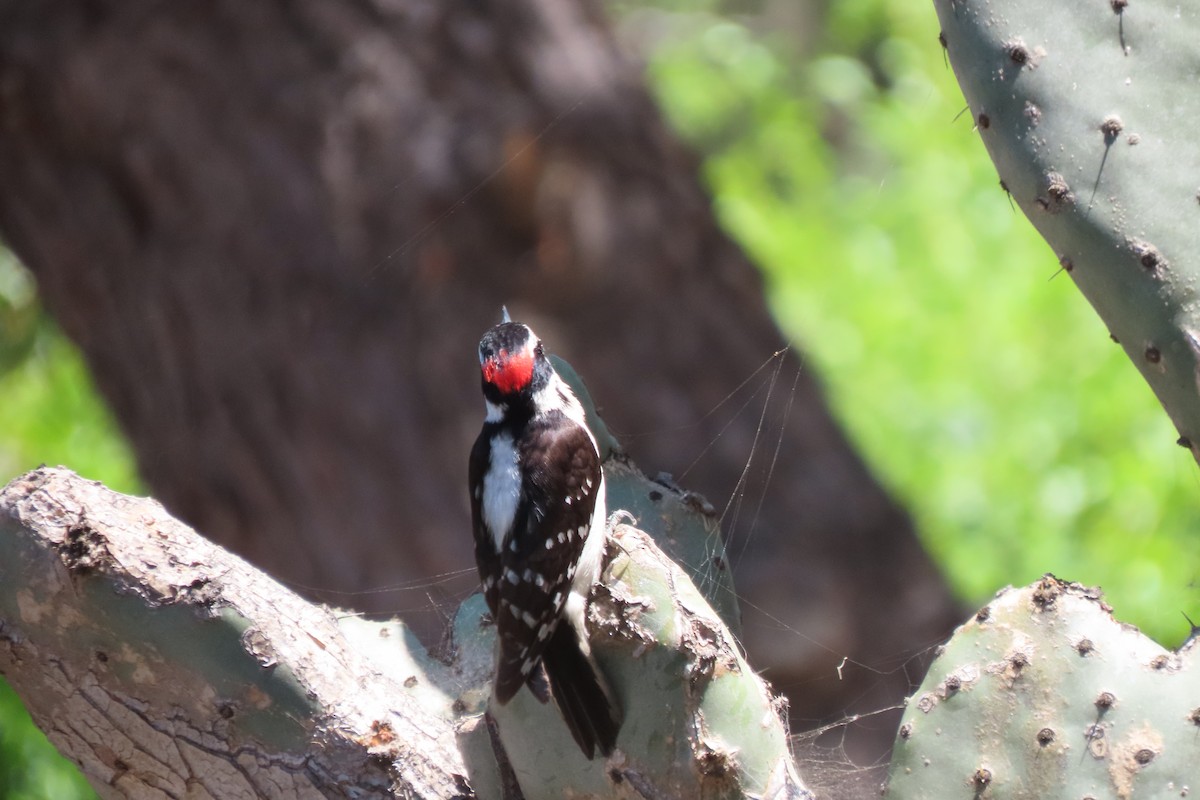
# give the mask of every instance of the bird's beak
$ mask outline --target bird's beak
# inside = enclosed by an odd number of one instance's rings
[[[507,323],[512,321],[506,306],[502,306],[502,318],[501,322]]]

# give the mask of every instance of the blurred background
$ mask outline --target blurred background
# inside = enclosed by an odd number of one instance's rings
[[[1167,646],[1176,646],[1190,632],[1184,614],[1200,620],[1195,583],[1200,541],[1195,535],[1199,474],[1152,395],[1042,241],[1001,189],[937,40],[937,19],[927,2],[749,0],[725,2],[613,2],[609,9],[622,44],[645,63],[647,81],[674,130],[703,158],[702,173],[720,222],[761,268],[770,306],[782,330],[799,342],[853,443],[892,494],[912,513],[920,537],[965,609],[977,606],[1006,584],[1027,584],[1045,572],[1102,587],[1116,614]],[[130,451],[94,390],[80,356],[40,308],[34,280],[7,251],[0,250],[0,483],[41,463],[62,464],[123,492],[144,492]],[[91,792],[30,724],[14,694],[0,690],[0,796],[14,798],[90,798]]]

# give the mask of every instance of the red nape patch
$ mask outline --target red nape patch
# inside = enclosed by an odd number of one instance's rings
[[[528,351],[509,357],[507,351],[502,350],[495,358],[487,360],[482,367],[484,380],[493,385],[504,394],[512,394],[520,391],[529,384],[532,378],[534,361],[532,352]]]

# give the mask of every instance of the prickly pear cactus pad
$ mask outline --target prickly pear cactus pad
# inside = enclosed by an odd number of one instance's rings
[[[1004,590],[955,633],[908,704],[896,741],[886,795],[892,800],[1090,798],[1094,800],[1181,798],[1200,791],[1200,671],[1194,646],[1173,654],[1129,626],[1116,621],[1096,590],[1047,576],[1031,587]]]
[[[542,705],[524,689],[506,706],[490,705],[511,768],[527,800],[570,798],[670,798],[814,800],[794,767],[781,707],[766,684],[749,668],[728,628],[683,571],[642,531],[619,524],[613,531],[602,588],[593,597],[589,620],[594,651],[624,707],[625,717],[613,756],[586,761],[566,730],[553,704]],[[459,661],[489,664],[495,631],[482,603],[473,598],[462,606],[454,626],[454,648]],[[467,715],[482,712],[487,694],[470,688],[456,705]]]
[[[646,476],[628,459],[596,410],[585,384],[568,362],[556,356],[551,356],[555,369],[572,388],[584,408],[588,424],[598,442],[606,476],[607,506],[610,513],[621,511],[633,518],[639,528],[652,536],[658,545],[684,570],[734,634],[740,633],[741,616],[716,512],[704,498],[665,481],[653,480]]]
[[[1180,441],[1200,460],[1200,395],[1197,384],[1200,353],[1200,81],[1200,3],[1161,0],[934,0],[942,27],[942,39],[980,135],[997,168],[1001,182],[1056,253],[1060,261],[1152,387],[1180,433]]]

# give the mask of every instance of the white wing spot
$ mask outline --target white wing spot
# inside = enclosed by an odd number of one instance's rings
[[[576,570],[576,564],[570,564],[567,569],[567,575],[568,579],[572,578]]]
[[[519,577],[517,573],[510,568],[506,568],[505,571],[504,576],[509,582],[515,586],[519,583]]]
[[[535,585],[539,588],[544,588],[546,582],[542,574],[538,573],[534,575],[534,579]]]
[[[565,504],[569,506],[570,505],[571,505],[573,501],[572,497],[568,495],[565,500]]]
[[[543,641],[548,638],[553,628],[552,624],[547,622],[542,624],[539,628],[537,634],[538,641]]]
[[[594,486],[592,479],[589,477],[587,478],[586,479],[586,488],[589,490]]]
[[[561,607],[564,599],[564,596],[562,592],[556,592],[553,597],[553,601],[556,607]]]
[[[537,624],[538,619],[528,612],[522,612],[521,619],[529,628],[533,629]]]
[[[557,541],[561,544],[565,543],[567,539],[565,532],[559,532],[557,535]]]
[[[554,541],[552,537],[549,537],[544,541],[545,549],[549,550],[552,549]]]
[[[527,659],[521,664],[520,671],[523,676],[527,676],[536,664],[536,659]]]

